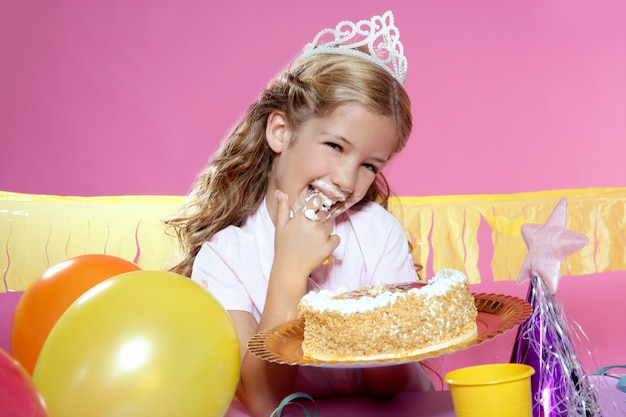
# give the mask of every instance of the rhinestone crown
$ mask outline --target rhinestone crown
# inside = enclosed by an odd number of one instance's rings
[[[360,57],[376,64],[388,71],[400,84],[404,85],[407,69],[407,60],[404,54],[403,46],[399,39],[399,31],[394,22],[392,11],[387,11],[381,16],[374,16],[369,20],[362,20],[356,23],[349,21],[342,21],[333,29],[328,27],[317,34],[312,42],[306,45],[299,59],[318,54],[336,54]],[[355,48],[366,46],[369,54]]]

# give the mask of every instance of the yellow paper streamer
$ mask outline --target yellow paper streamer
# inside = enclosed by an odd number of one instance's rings
[[[120,257],[136,263],[144,269],[162,270],[175,249],[175,239],[166,235],[161,219],[173,215],[184,201],[184,197],[174,196],[61,197],[57,196],[35,195],[0,192],[0,251],[0,273],[3,279],[0,291],[22,291],[48,268],[68,258],[84,254],[107,254]]]
[[[417,263],[426,266],[432,253],[432,271],[426,271],[429,275],[442,268],[451,267],[465,271],[471,283],[477,283],[481,281],[478,266],[480,253],[479,246],[490,242],[479,241],[479,229],[484,221],[489,229],[492,245],[491,271],[494,281],[516,280],[522,264],[528,252],[521,234],[521,225],[525,223],[544,224],[561,197],[568,199],[567,229],[589,236],[590,242],[583,249],[567,258],[562,265],[562,275],[581,275],[626,270],[626,188],[594,188],[586,189],[556,190],[513,194],[440,196],[434,197],[401,197],[393,201],[389,208],[402,220],[409,237],[416,240],[413,253]],[[420,218],[417,213],[432,215],[431,230],[425,230],[415,224]],[[419,234],[411,233],[419,229]]]
[[[472,283],[480,283],[479,256],[493,251],[490,261],[494,281],[515,280],[527,253],[520,229],[523,223],[544,223],[560,199],[565,196],[568,201],[567,229],[589,236],[589,244],[563,262],[562,275],[581,275],[626,270],[626,188],[596,188],[547,191],[515,194],[418,197],[399,197],[391,200],[390,209],[401,221],[413,246],[415,261],[424,266],[432,264],[432,270],[423,271],[423,276],[430,276],[433,271],[448,267],[464,271]],[[70,257],[88,253],[106,253],[135,262],[144,269],[160,270],[164,268],[176,248],[174,238],[166,235],[161,220],[174,214],[184,201],[184,196],[66,197],[0,192],[0,273],[3,279],[0,291],[22,291],[48,268]]]

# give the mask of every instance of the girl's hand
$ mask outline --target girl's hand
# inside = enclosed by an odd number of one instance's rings
[[[291,217],[288,198],[284,192],[276,190],[277,206],[275,244],[275,254],[274,263],[279,263],[280,267],[295,273],[299,276],[303,275],[307,276],[327,259],[339,244],[339,236],[332,235],[333,227],[332,222],[327,222],[319,212],[314,198],[308,202]]]

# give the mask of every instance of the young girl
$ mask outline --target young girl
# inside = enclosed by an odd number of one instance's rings
[[[354,393],[388,396],[404,389],[430,389],[432,385],[418,364],[358,369],[345,369],[285,366],[264,361],[247,352],[247,340],[256,333],[296,318],[298,301],[309,290],[344,288],[350,290],[380,282],[393,283],[417,280],[406,236],[400,223],[385,209],[390,190],[381,172],[389,160],[404,147],[412,127],[409,99],[403,86],[406,62],[391,11],[359,23],[342,22],[333,30],[322,31],[295,62],[266,88],[197,179],[180,215],[168,222],[178,234],[184,256],[171,270],[190,277],[214,295],[229,313],[238,333],[241,352],[241,374],[236,396],[227,415],[268,416],[286,395],[299,390],[315,396]]]

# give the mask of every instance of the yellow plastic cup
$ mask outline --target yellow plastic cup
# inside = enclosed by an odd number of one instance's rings
[[[532,417],[531,377],[535,371],[533,367],[523,364],[509,363],[472,366],[458,369],[447,373],[444,377],[445,382],[449,385],[454,409],[457,417]]]

